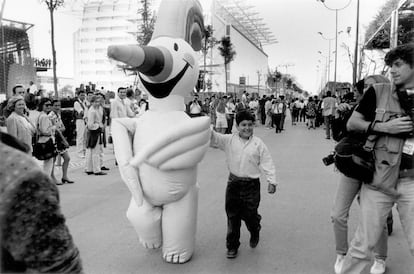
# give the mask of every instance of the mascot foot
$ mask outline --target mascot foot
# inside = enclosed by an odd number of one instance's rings
[[[147,249],[157,249],[161,247],[162,246],[162,242],[158,241],[148,241],[141,239],[140,238],[140,243]]]
[[[185,263],[191,259],[191,254],[190,256],[186,253],[164,253],[163,256],[164,260],[169,263],[176,264],[181,264]]]

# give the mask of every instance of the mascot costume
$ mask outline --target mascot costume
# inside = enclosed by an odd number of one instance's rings
[[[204,28],[201,7],[197,0],[164,0],[160,6],[152,39],[147,46],[130,45],[112,46],[108,47],[108,57],[126,64],[129,68],[137,71],[142,84],[149,94],[149,103],[150,109],[138,118],[121,118],[112,120],[112,132],[115,154],[119,166],[121,177],[133,195],[127,211],[127,217],[136,231],[143,246],[147,248],[163,248],[163,259],[170,263],[184,263],[191,259],[194,250],[198,201],[197,164],[201,161],[209,146],[210,132],[210,119],[206,117],[191,118],[184,112],[185,108],[184,98],[193,91],[199,75],[198,58],[196,52],[201,49],[202,36]]]

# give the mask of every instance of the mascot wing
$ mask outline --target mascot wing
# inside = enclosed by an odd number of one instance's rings
[[[184,169],[194,166],[201,161],[209,145],[210,137],[210,121],[209,117],[200,117],[180,122],[172,129],[163,133],[150,144],[144,148],[132,158],[129,162],[131,166],[138,167],[145,162],[152,166],[156,167],[162,170]]]
[[[132,143],[133,141],[131,137],[134,135],[136,126],[136,120],[128,118],[119,118],[112,120],[111,130],[113,139],[114,149],[115,155],[119,168],[121,176],[131,193],[137,205],[141,206],[143,202],[143,195],[141,185],[138,174],[138,170],[128,164],[130,160],[133,156],[133,147]]]

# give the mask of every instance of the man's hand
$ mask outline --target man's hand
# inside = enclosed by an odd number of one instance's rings
[[[337,108],[338,111],[340,112],[344,112],[350,110],[351,110],[352,107],[347,103],[341,103]]]
[[[268,185],[268,193],[270,194],[274,194],[276,191],[276,187],[278,186],[270,183]]]
[[[387,133],[392,134],[397,134],[402,133],[409,132],[413,131],[413,121],[407,116],[403,116],[405,117],[400,117],[389,121],[384,123],[379,123],[375,124],[374,131],[378,131]]]

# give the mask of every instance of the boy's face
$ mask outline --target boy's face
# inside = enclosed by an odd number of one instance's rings
[[[253,135],[253,131],[254,125],[253,127],[253,122],[249,120],[242,120],[237,126],[237,128],[239,132],[239,136],[243,139],[248,139]]]
[[[400,85],[404,88],[412,88],[414,84],[414,67],[412,67],[404,61],[400,59],[396,59],[392,64],[390,72],[394,81],[395,86],[396,85]]]

